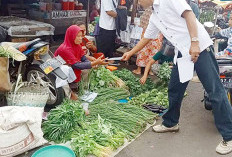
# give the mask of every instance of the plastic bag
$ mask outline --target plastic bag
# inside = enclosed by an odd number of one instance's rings
[[[1,75],[0,80],[0,91],[2,92],[6,92],[11,90],[11,86],[9,72],[8,73],[9,63],[9,59],[5,57],[0,57],[0,77]]]

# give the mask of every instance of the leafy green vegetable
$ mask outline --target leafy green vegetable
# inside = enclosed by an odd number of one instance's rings
[[[91,71],[89,75],[89,82],[85,84],[88,84],[82,87],[81,88],[82,92],[84,90],[98,91],[98,89],[105,88],[114,87],[127,88],[125,84],[121,79],[114,75],[111,71],[107,69],[103,66],[100,67],[96,69],[91,69]]]
[[[167,88],[163,88],[162,90],[154,89],[152,91],[140,94],[139,96],[132,98],[133,99],[129,101],[129,104],[132,105],[140,106],[146,104],[156,104],[162,106],[166,108],[168,108],[169,104],[168,97]]]
[[[103,89],[98,90],[98,95],[96,99],[91,103],[92,104],[90,105],[103,103],[109,100],[116,100],[128,98],[130,95],[129,91],[123,88],[101,88]]]
[[[166,84],[168,84],[169,81],[171,76],[171,68],[170,68],[168,63],[166,62],[161,65],[157,76],[158,76],[161,81],[162,82]]]
[[[56,108],[51,110],[48,117],[48,120],[46,121],[42,124],[42,128],[44,133],[44,136],[47,140],[56,142],[57,143],[65,142],[71,139],[71,135],[72,131],[77,125],[81,125],[83,122],[85,118],[84,110],[83,109],[79,102],[69,100],[65,100],[63,103]]]
[[[136,77],[130,70],[126,69],[121,69],[123,70],[118,70],[113,72],[114,74],[115,75],[123,80],[129,88],[129,90],[131,94],[131,96],[136,96],[144,92],[149,91],[153,89],[154,89],[155,85],[155,84],[150,78],[146,81],[145,85],[141,85],[139,81],[140,78]]]

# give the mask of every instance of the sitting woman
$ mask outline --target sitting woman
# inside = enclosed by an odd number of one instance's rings
[[[59,47],[56,51],[54,55],[57,56],[59,55],[61,57],[65,60],[67,65],[69,65],[73,69],[76,76],[76,80],[74,82],[76,83],[80,81],[81,79],[81,74],[82,70],[86,69],[90,69],[95,66],[98,65],[103,65],[107,64],[101,57],[95,60],[90,62],[86,57],[84,52],[82,49],[81,45],[83,37],[83,32],[81,28],[76,25],[71,25],[67,30],[65,35],[65,39],[64,41]],[[66,95],[72,99],[78,99],[76,98],[75,98],[75,94],[71,91],[69,91],[65,90]]]
[[[77,24],[83,31],[83,37],[81,45],[82,48],[85,53],[88,60],[93,61],[97,59],[92,56],[96,53],[97,53],[97,49],[95,45],[94,45],[92,41],[89,41],[86,37],[86,27],[84,22],[80,22]],[[104,54],[102,53],[98,53],[98,56],[104,56]]]

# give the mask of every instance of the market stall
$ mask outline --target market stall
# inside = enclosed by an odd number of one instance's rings
[[[8,35],[13,42],[21,42],[30,40],[30,39],[44,36],[49,39],[50,37],[50,36],[54,35],[54,28],[52,25],[45,23],[32,20],[24,19],[26,18],[21,18],[13,16],[2,16],[4,17],[0,17],[0,26],[7,30],[8,34]]]
[[[30,19],[32,19],[45,22],[50,24],[54,26],[55,28],[55,33],[53,34],[57,35],[64,34],[67,28],[71,25],[81,21],[85,23],[86,23],[87,19],[87,11],[82,9],[84,8],[82,4],[75,4],[74,1],[70,2],[64,2],[66,1],[61,2],[57,2],[50,0],[48,1],[44,1],[46,2],[41,1],[38,3],[34,3],[30,5],[29,14]]]

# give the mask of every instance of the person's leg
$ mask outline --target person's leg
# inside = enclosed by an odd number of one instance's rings
[[[97,38],[97,50],[98,52],[102,52],[105,56],[105,57],[109,56],[107,55],[109,51],[108,38],[109,38],[107,34],[108,33],[107,30],[106,30],[102,28],[100,28],[99,34]]]
[[[172,70],[171,77],[168,88],[169,107],[165,115],[164,113],[163,120],[163,125],[166,127],[172,127],[178,124],[179,122],[180,113],[181,103],[184,96],[185,91],[189,82],[181,83],[179,79],[178,65],[174,65]]]
[[[108,53],[109,51],[108,56],[109,57],[113,57],[115,52],[116,52],[116,42],[115,44],[116,38],[116,30],[110,30],[109,32],[108,30],[108,35],[109,35],[108,39],[109,43],[108,42],[109,48]]]
[[[134,74],[141,75],[141,67],[139,66],[138,65],[137,69],[136,69],[132,71]]]
[[[221,81],[219,77],[219,75],[218,71],[219,71],[216,59],[212,52],[205,50],[200,55],[197,62],[195,64],[195,68],[198,76],[204,87],[206,91],[209,95],[209,98],[212,104],[212,107],[216,126],[225,141],[229,141],[232,140],[232,109],[227,97],[225,90]]]

